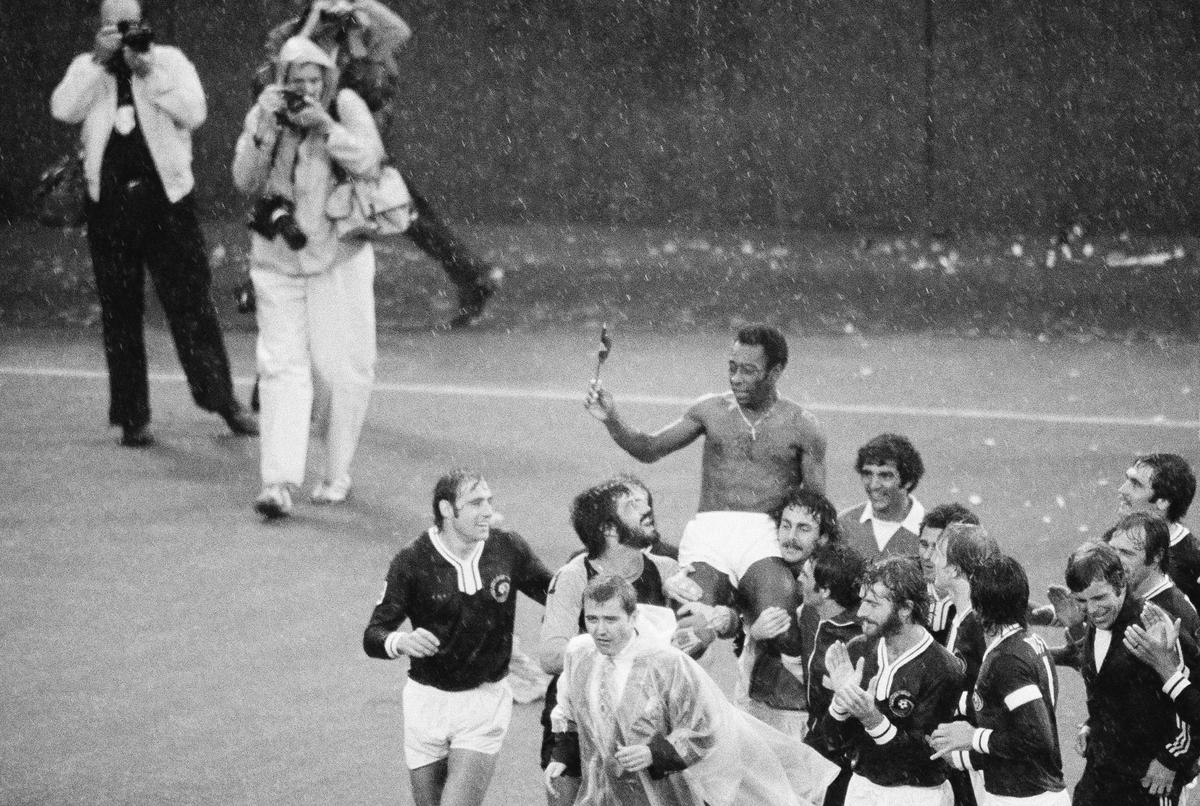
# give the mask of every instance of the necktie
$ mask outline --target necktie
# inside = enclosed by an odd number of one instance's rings
[[[136,118],[131,83],[131,73],[123,60],[117,63],[116,74],[118,106],[114,127],[119,134],[126,136],[130,134],[136,125]]]
[[[603,733],[606,745],[611,745],[614,739],[616,727],[615,665],[615,663],[611,657],[605,656],[601,664],[598,692],[598,704],[600,728]]]

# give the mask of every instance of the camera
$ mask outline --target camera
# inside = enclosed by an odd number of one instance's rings
[[[297,128],[294,122],[290,119],[290,115],[297,113],[306,107],[309,102],[306,96],[302,93],[288,89],[283,89],[281,92],[285,105],[284,109],[278,110],[275,115],[277,121],[279,125],[294,129]]]
[[[354,12],[354,4],[348,0],[339,0],[329,8],[320,12],[320,21],[325,24],[332,24],[344,26],[350,21],[351,16]]]
[[[141,22],[121,21],[116,25],[121,36],[122,45],[129,48],[131,52],[143,54],[147,53],[154,39],[154,32],[149,25]]]
[[[296,113],[302,110],[308,103],[308,99],[303,93],[288,89],[283,89],[282,95],[285,102],[286,108],[289,113]]]
[[[288,247],[294,251],[300,251],[307,243],[307,237],[294,218],[294,205],[291,201],[280,196],[272,196],[257,200],[247,223],[248,228],[271,241],[277,236],[282,237]]]

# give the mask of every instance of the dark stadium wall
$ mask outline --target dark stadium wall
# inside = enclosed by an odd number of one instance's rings
[[[918,229],[1049,227],[1076,216],[1102,227],[1187,231],[1196,223],[1200,152],[1197,130],[1200,9],[1186,0],[1067,0],[1034,4],[1014,0],[592,0],[388,0],[417,32],[403,54],[402,103],[389,152],[406,173],[450,215],[493,222],[539,220],[631,223]],[[9,104],[0,136],[0,215],[23,216],[37,173],[72,142],[73,130],[49,119],[46,101],[73,54],[90,46],[93,26],[89,0],[3,0],[0,4],[0,78]],[[250,100],[249,83],[265,31],[292,6],[287,0],[157,0],[151,10],[162,41],[180,45],[196,63],[209,96],[210,119],[195,137],[199,199],[209,215],[239,214],[243,207],[227,176],[233,143]]]

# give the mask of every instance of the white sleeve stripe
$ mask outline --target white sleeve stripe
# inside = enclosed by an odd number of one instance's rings
[[[969,751],[961,750],[956,752],[958,759],[958,765],[961,769],[970,771],[975,769],[972,764]]]
[[[969,692],[964,691],[960,697],[958,705],[958,713],[963,716],[967,715],[969,706]]]
[[[896,728],[885,716],[882,721],[872,729],[866,731],[871,738],[879,745],[888,744],[898,733]]]
[[[399,638],[399,631],[394,631],[385,638],[384,644],[384,648],[389,658],[393,659],[397,658],[400,654],[399,650],[396,648],[396,644]]]
[[[1006,708],[1010,711],[1014,711],[1024,705],[1042,698],[1042,693],[1036,684],[1029,684],[1012,692],[1004,698]]]
[[[1185,672],[1179,670],[1167,680],[1163,687],[1163,691],[1169,695],[1174,701],[1190,684]]]
[[[882,721],[888,728],[881,734],[876,736],[872,734],[871,739],[874,739],[876,745],[885,745],[894,739],[899,732],[894,725],[886,720]]]
[[[990,737],[993,731],[991,729],[977,728],[972,738],[972,749],[979,753],[986,754],[990,753]]]

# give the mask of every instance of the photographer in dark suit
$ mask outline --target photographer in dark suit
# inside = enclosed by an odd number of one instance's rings
[[[143,327],[144,269],[148,269],[165,312],[194,399],[201,408],[221,415],[235,435],[257,435],[257,424],[234,397],[228,360],[210,291],[211,275],[203,239],[192,201],[191,132],[203,123],[207,112],[204,94],[194,67],[177,48],[153,44],[153,32],[144,22],[138,0],[103,0],[93,52],[77,55],[50,99],[53,117],[65,123],[81,124],[87,192],[88,237],[102,313],[105,351],[110,377],[110,424],[122,426],[121,445],[139,448],[153,443]]]

